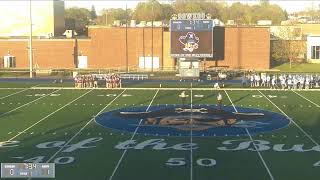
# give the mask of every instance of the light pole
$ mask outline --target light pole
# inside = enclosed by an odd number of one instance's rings
[[[126,27],[125,31],[126,37],[125,41],[126,45],[126,73],[130,72],[129,71],[129,67],[128,63],[129,65],[128,60],[128,26],[127,28],[128,24],[128,14],[127,5],[127,1],[126,4],[126,24],[125,29]]]
[[[151,70],[153,73],[153,67],[154,69],[153,64],[153,55],[154,57],[153,50],[153,28],[154,14],[154,3],[152,0],[152,22],[151,27],[152,25],[151,29],[152,33],[151,31],[151,43],[152,41],[151,48],[151,59],[152,57],[151,62],[152,60],[151,64],[152,62],[151,68],[152,66]]]
[[[29,14],[30,26],[29,42],[29,64],[30,78],[33,78],[33,56],[32,41],[32,0],[30,0],[29,8],[30,8]]]

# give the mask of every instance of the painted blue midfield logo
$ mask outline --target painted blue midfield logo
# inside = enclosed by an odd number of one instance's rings
[[[237,107],[238,112],[234,112],[233,106],[224,106],[220,111],[213,106],[201,105],[195,105],[191,110],[190,107],[179,105],[160,105],[158,106],[151,106],[146,113],[147,107],[143,106],[135,107],[129,107],[103,113],[96,117],[95,121],[101,126],[124,132],[129,132],[133,133],[137,129],[137,134],[167,136],[190,136],[191,132],[193,136],[201,137],[204,136],[238,136],[251,134],[252,135],[276,130],[287,127],[291,121],[285,117],[278,113],[258,109]]]

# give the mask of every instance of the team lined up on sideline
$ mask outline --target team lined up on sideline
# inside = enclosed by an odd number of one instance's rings
[[[105,85],[106,88],[121,88],[122,86],[122,81],[119,75],[117,74],[110,74],[100,75],[102,74],[97,75],[93,74],[88,74],[90,75],[78,75],[74,77],[75,88],[97,88],[101,85]],[[104,83],[101,83],[102,82]]]
[[[252,73],[247,77],[243,76],[242,79],[242,83],[243,87],[248,85],[247,80],[251,81],[250,82],[250,87],[269,87],[272,89],[279,89],[277,88],[286,89],[304,89],[319,88],[320,82],[320,75],[298,74],[280,74],[280,75],[261,73],[262,74],[256,73]]]
[[[241,82],[243,87],[267,87],[271,89],[305,89],[320,88],[320,75],[300,74],[279,74],[281,75],[276,74],[258,73],[250,73],[252,74],[242,75]],[[78,75],[74,77],[75,88],[96,88],[100,87],[113,88],[122,88],[122,80],[119,74],[96,74]],[[220,89],[220,82],[216,82],[214,85],[214,89]],[[224,87],[224,83],[222,80],[222,87]]]

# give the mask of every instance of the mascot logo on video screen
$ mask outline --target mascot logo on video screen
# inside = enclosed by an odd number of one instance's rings
[[[186,35],[182,36],[179,37],[179,39],[180,43],[184,45],[183,51],[192,53],[195,49],[198,49],[199,43],[198,45],[199,41],[199,37],[196,36],[195,33],[191,32],[188,32]]]
[[[121,131],[146,135],[175,136],[190,136],[191,131],[193,136],[236,136],[252,134],[256,134],[268,132],[287,127],[290,122],[291,121],[281,114],[265,110],[250,108],[237,107],[238,112],[234,112],[233,106],[225,106],[220,109],[216,109],[215,107],[204,105],[198,105],[192,108],[181,105],[160,105],[156,106],[151,106],[148,108],[144,106],[134,107],[128,107],[103,113],[95,118],[96,123],[104,127]]]

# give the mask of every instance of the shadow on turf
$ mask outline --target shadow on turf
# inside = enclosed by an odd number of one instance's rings
[[[249,96],[251,95],[249,94],[247,94],[237,99],[232,101],[233,103],[234,104],[235,104],[248,97]],[[229,104],[227,105],[231,105],[231,102],[229,101],[228,100]]]
[[[20,114],[21,112],[24,113],[21,111],[16,111],[18,110],[14,111],[13,111],[9,113],[6,113],[9,111],[5,112],[0,112],[0,121],[4,118],[6,118],[13,115]]]
[[[206,99],[210,99],[212,100],[208,102],[213,102],[208,104],[216,104],[216,99],[217,93],[214,93],[210,95],[203,99],[199,99],[192,102],[195,104],[202,101],[202,100]]]

